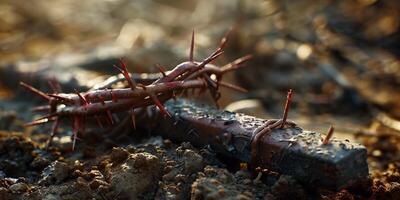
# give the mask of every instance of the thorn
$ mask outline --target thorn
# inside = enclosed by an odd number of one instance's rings
[[[99,116],[98,115],[94,115],[95,118],[97,123],[98,124],[100,128],[104,128],[104,127],[101,121]]]
[[[54,93],[60,93],[62,91],[61,88],[60,84],[57,79],[54,76],[48,80],[48,84],[49,84],[51,88]]]
[[[331,125],[325,138],[323,139],[322,144],[324,145],[328,144],[334,132],[334,126]]]
[[[135,114],[134,109],[133,108],[130,112],[131,116],[132,123],[135,130],[136,130]]]
[[[246,62],[247,62],[253,58],[253,57],[254,56],[249,54],[235,60],[234,61],[227,64],[221,67],[222,70],[225,71],[231,71],[239,68],[245,65],[242,65]]]
[[[37,106],[30,109],[30,111],[35,112],[49,111],[50,110],[50,106],[49,105],[45,105],[43,106]]]
[[[232,33],[233,28],[230,28],[221,40],[219,47],[219,49],[224,49],[226,46],[226,44],[230,35],[231,31]]]
[[[54,123],[51,130],[51,133],[46,145],[46,149],[48,149],[50,146],[54,137],[57,133],[57,131],[59,124],[59,119],[57,118]]]
[[[247,90],[246,89],[236,85],[228,83],[223,81],[219,81],[218,84],[224,87],[228,88],[241,92],[245,93],[249,91]]]
[[[79,117],[76,117],[76,115],[73,119],[73,140],[72,151],[74,151],[76,142],[77,136],[79,130],[80,122]]]
[[[211,62],[217,58],[222,54],[224,53],[224,51],[220,49],[219,49],[214,52],[207,58],[201,63],[198,65],[197,69],[203,68],[205,65]]]
[[[156,64],[156,66],[161,74],[162,74],[163,77],[166,77],[165,69],[161,66],[158,64]]]
[[[194,30],[193,28],[192,32],[191,41],[189,55],[189,60],[190,62],[194,62],[194,33],[195,35]]]
[[[42,124],[49,122],[49,119],[47,118],[43,119],[41,119],[35,120],[31,122],[24,124],[25,127],[34,126]]]
[[[115,123],[119,123],[120,121],[120,120],[117,114],[113,113],[112,112],[112,116]]]
[[[25,124],[24,126],[28,127],[29,126],[33,126],[49,122],[50,121],[52,120],[50,119],[58,114],[54,113],[53,114],[47,115],[34,120],[35,121],[30,122]]]
[[[221,50],[222,51],[220,51],[211,57],[210,61],[208,62],[211,62],[215,60],[217,58],[225,52]]]
[[[127,81],[129,85],[132,90],[135,90],[136,83],[134,81],[130,76],[130,74],[125,63],[124,63],[122,59],[123,58],[119,59],[120,65],[122,67],[119,67],[115,65],[113,65],[114,67],[118,69],[125,78]]]
[[[25,83],[21,81],[20,84],[20,85],[24,87],[33,93],[38,95],[44,99],[46,100],[50,100],[50,97],[48,95],[41,91],[37,89],[32,86]]]
[[[114,122],[111,111],[109,110],[106,111],[107,115],[107,116],[111,124],[114,124]]]
[[[262,172],[259,171],[257,174],[256,178],[253,180],[253,183],[257,183],[260,182],[260,181],[262,177]]]
[[[284,110],[282,119],[282,123],[279,128],[282,129],[286,123],[287,118],[288,114],[291,104],[292,97],[293,91],[294,90],[290,89],[289,90],[287,94],[287,97]]]
[[[62,101],[68,102],[72,102],[74,101],[70,99],[66,97],[65,97],[55,94],[48,94],[48,96],[58,99]]]
[[[244,63],[252,59],[253,59],[254,56],[250,54],[246,55],[242,57],[235,60],[234,63],[235,65],[239,65]]]
[[[89,104],[85,97],[83,97],[75,88],[75,92],[78,96],[81,101],[81,104],[85,106]]]
[[[152,99],[156,105],[163,114],[168,116],[171,117],[172,117],[170,113],[166,110],[164,106],[158,99],[154,94],[150,93],[149,95]]]
[[[47,118],[50,119],[58,114],[56,113],[52,113],[54,114],[50,114],[42,117],[36,120],[39,120]]]

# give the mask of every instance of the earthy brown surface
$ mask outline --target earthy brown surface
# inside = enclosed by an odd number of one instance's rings
[[[380,199],[395,199],[400,193],[400,176],[398,163],[394,162],[380,163],[387,166],[386,170],[372,170],[371,179],[362,185],[336,192],[300,185],[291,176],[279,175],[263,175],[264,179],[269,181],[263,182],[256,180],[248,170],[236,170],[230,171],[207,149],[195,149],[188,142],[177,145],[160,138],[151,138],[140,143],[123,147],[117,147],[91,155],[84,152],[102,148],[101,143],[91,150],[81,147],[72,153],[63,154],[58,147],[47,151],[19,133],[1,132],[0,147],[1,157],[0,164],[2,176],[0,188],[1,199],[150,199],[260,199],[264,198],[273,199],[285,199],[290,198],[305,199],[315,197],[326,199],[357,199],[361,198]],[[395,149],[388,149],[387,145],[383,145],[364,138],[366,144],[369,149],[382,151],[385,156]],[[377,156],[371,155],[371,162],[377,162]]]

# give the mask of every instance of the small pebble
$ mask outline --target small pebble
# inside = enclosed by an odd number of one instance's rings
[[[16,183],[10,186],[9,189],[12,191],[10,192],[17,193],[23,193],[27,191],[28,189],[28,185],[25,183],[19,182],[21,183]]]

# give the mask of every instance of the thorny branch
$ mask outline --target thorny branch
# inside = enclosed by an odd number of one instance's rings
[[[105,117],[112,125],[114,122],[113,113],[117,112],[128,111],[134,127],[136,127],[134,109],[145,107],[151,105],[156,105],[164,115],[170,115],[163,105],[164,102],[184,92],[188,89],[199,89],[203,91],[208,89],[216,103],[220,96],[218,89],[220,86],[239,91],[246,91],[243,88],[227,83],[221,81],[223,75],[228,72],[241,68],[245,62],[252,58],[250,55],[245,56],[234,61],[224,66],[220,67],[210,63],[216,59],[222,54],[227,41],[228,34],[222,39],[218,48],[201,62],[196,62],[193,57],[194,45],[194,31],[190,45],[189,60],[178,65],[170,71],[165,72],[160,66],[159,69],[163,76],[155,79],[149,84],[136,83],[124,62],[120,60],[119,66],[113,65],[123,76],[118,78],[112,77],[112,81],[108,80],[86,92],[65,93],[61,93],[61,89],[55,80],[49,82],[54,93],[45,93],[25,83],[19,83],[28,90],[48,101],[48,105],[38,107],[33,109],[37,111],[48,111],[48,114],[25,125],[32,126],[54,121],[48,145],[56,134],[60,119],[68,117],[72,118],[73,124],[73,150],[79,133],[84,131],[86,117],[94,117],[101,127],[100,117]],[[113,84],[126,80],[129,87],[116,89],[112,88]]]

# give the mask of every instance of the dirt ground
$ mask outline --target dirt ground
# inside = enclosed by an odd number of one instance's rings
[[[399,167],[391,155],[397,153],[398,149],[392,146],[399,142],[389,137],[381,138],[380,143],[376,139],[362,138],[370,153],[370,165],[382,165],[383,170],[371,170],[371,176],[365,183],[336,192],[300,184],[290,176],[284,175],[264,175],[263,179],[257,180],[247,169],[228,170],[226,165],[218,159],[214,153],[207,149],[196,149],[188,143],[174,144],[170,140],[157,137],[144,138],[142,142],[132,145],[119,145],[111,141],[96,142],[95,146],[81,146],[73,152],[65,148],[54,147],[46,150],[35,142],[17,132],[10,132],[2,131],[0,140],[1,165],[1,199],[293,199],[396,199],[400,193],[400,180]],[[382,152],[382,156],[376,155],[376,151]]]
[[[339,199],[400,199],[400,4],[395,0],[311,1],[240,0],[204,1],[141,1],[133,2],[125,0],[105,1],[89,0],[78,3],[66,0],[49,1],[43,0],[28,1],[17,0],[0,2],[0,199],[102,199]],[[243,94],[222,89],[220,103],[222,108],[264,118],[275,118],[281,115],[286,92],[291,87],[295,92],[290,118],[306,129],[325,133],[332,123],[336,128],[334,137],[361,143],[367,148],[370,177],[360,184],[336,191],[303,184],[288,175],[263,174],[261,178],[236,161],[224,158],[207,148],[195,148],[189,143],[178,143],[141,130],[127,130],[116,137],[104,134],[104,130],[92,129],[79,139],[75,151],[71,150],[71,126],[65,122],[50,148],[45,148],[51,126],[24,127],[24,124],[38,117],[28,110],[44,102],[16,86],[21,77],[8,77],[9,66],[29,71],[38,64],[38,71],[56,70],[63,81],[85,85],[94,85],[98,77],[116,75],[116,70],[98,67],[102,57],[125,58],[131,72],[156,72],[155,64],[160,64],[168,69],[187,59],[191,29],[196,31],[195,58],[203,58],[213,50],[221,37],[232,27],[232,31],[226,51],[216,64],[221,64],[247,54],[255,55],[248,67],[225,78],[245,88],[250,92]],[[193,100],[210,103],[206,97]],[[42,90],[49,91],[48,86],[41,86]]]

